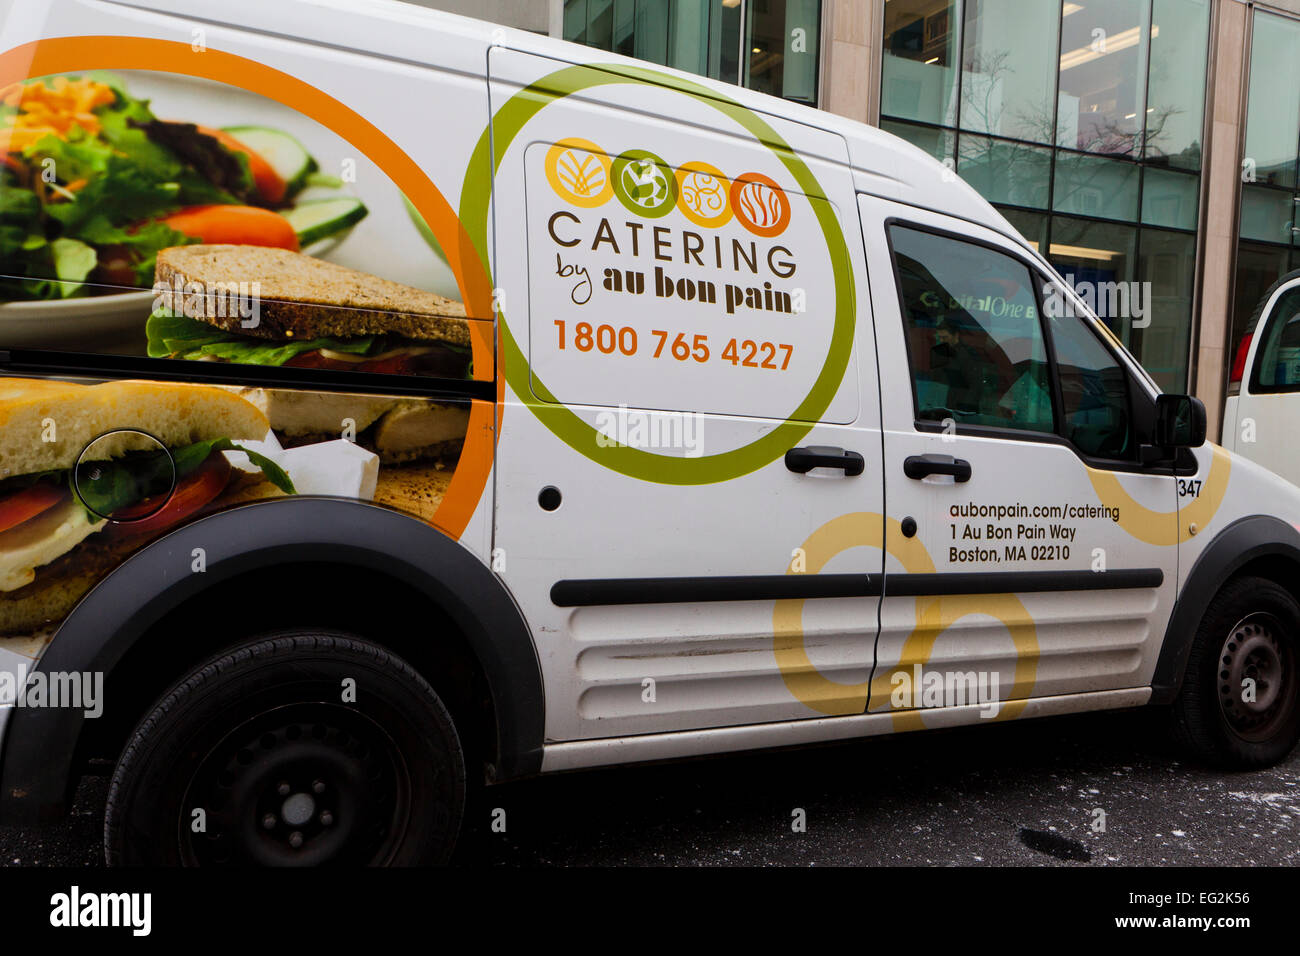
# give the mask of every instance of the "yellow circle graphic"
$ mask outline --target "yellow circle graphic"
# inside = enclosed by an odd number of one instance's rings
[[[927,664],[938,637],[961,618],[974,614],[994,616],[1006,626],[1018,654],[1009,699],[1002,701],[997,720],[1014,718],[1024,710],[1036,679],[1039,650],[1034,620],[1015,594],[918,597],[915,627],[904,643],[900,662],[879,676],[860,683],[844,684],[823,676],[807,654],[802,623],[803,599],[776,600],[773,618],[775,660],[789,692],[807,707],[828,716],[863,714],[873,691],[889,701],[893,675],[900,670],[910,674],[913,663]],[[936,573],[935,565],[919,539],[903,537],[899,522],[876,513],[860,512],[837,516],[813,532],[803,544],[804,570],[786,572],[818,574],[833,557],[854,547],[879,547],[879,541],[898,542],[887,550],[909,574]],[[907,710],[893,714],[896,730],[922,729],[924,710]]]
[[[705,228],[718,228],[730,221],[733,213],[729,198],[730,182],[719,169],[703,162],[689,162],[675,170],[678,186],[678,207],[690,222]]]
[[[1119,509],[1120,515],[1119,525],[1129,534],[1145,543],[1160,546],[1172,546],[1189,537],[1187,529],[1193,522],[1202,533],[1215,516],[1225,496],[1231,469],[1231,456],[1219,446],[1211,444],[1212,463],[1201,494],[1188,505],[1175,512],[1158,512],[1141,505],[1124,489],[1115,473],[1088,469],[1090,481],[1102,505]]]
[[[545,171],[550,186],[559,197],[574,205],[584,208],[594,208],[608,201],[613,193],[610,173],[611,159],[593,142],[579,138],[567,138],[552,145],[546,154]]]

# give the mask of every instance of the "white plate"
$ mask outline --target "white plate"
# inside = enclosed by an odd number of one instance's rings
[[[120,354],[145,354],[144,324],[152,310],[154,294],[145,290],[97,296],[57,300],[19,301],[0,304],[0,346],[11,348],[51,348],[67,351],[108,351]]]

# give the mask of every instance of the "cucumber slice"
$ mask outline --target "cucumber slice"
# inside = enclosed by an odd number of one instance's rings
[[[224,127],[224,131],[264,159],[287,184],[287,196],[292,196],[303,188],[309,175],[319,169],[316,162],[298,140],[291,135],[277,129],[255,126]]]
[[[342,197],[329,199],[305,201],[281,214],[291,223],[297,234],[300,247],[305,248],[312,244],[349,228],[368,215],[368,210],[360,200],[353,197]]]

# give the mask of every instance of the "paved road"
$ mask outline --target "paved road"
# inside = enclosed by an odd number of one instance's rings
[[[1229,775],[1186,764],[1170,751],[1152,717],[1140,713],[1090,715],[871,740],[801,751],[738,755],[676,764],[584,772],[516,783],[486,790],[476,801],[462,855],[466,860],[499,865],[1075,865],[1271,865],[1300,863],[1300,750],[1272,771]],[[72,818],[45,832],[0,826],[0,864],[100,865],[100,823],[106,783],[102,778],[83,783]],[[505,833],[491,832],[490,819],[496,807],[505,811]],[[791,832],[795,809],[806,812],[807,832]],[[1096,807],[1106,811],[1105,833],[1091,830]]]

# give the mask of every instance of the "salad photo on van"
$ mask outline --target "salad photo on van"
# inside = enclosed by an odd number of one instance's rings
[[[1286,761],[1300,738],[1300,489],[1244,455],[1206,441],[1208,410],[1195,396],[1166,393],[1032,242],[944,164],[887,131],[667,67],[395,2],[320,5],[303,0],[14,0],[4,18],[0,103],[0,679],[0,824],[43,824],[63,818],[91,767],[108,773],[102,855],[109,865],[403,865],[450,862],[486,787],[550,773],[1083,713],[1151,708],[1197,766],[1250,771]],[[61,674],[103,680],[103,713],[27,694]],[[1258,339],[1275,366],[1287,365],[1286,335],[1264,321]]]

